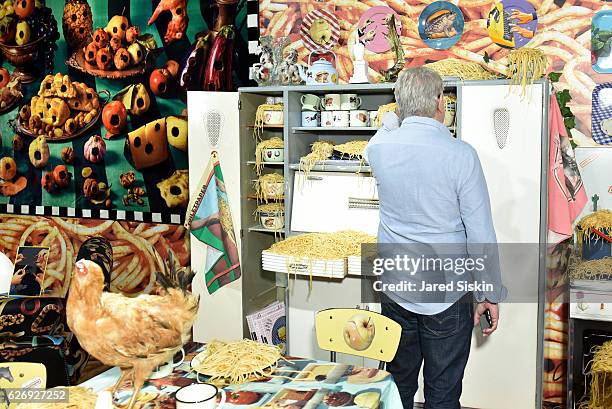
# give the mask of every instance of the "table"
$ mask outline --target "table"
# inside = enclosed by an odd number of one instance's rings
[[[238,386],[232,385],[225,388],[229,398],[232,391],[253,392],[242,396],[251,398],[251,404],[226,404],[223,408],[230,409],[260,408],[271,409],[281,408],[288,409],[322,409],[342,406],[344,408],[393,409],[402,408],[400,396],[396,385],[388,372],[372,368],[365,368],[349,365],[298,358],[287,358],[288,362],[278,362],[281,369],[277,374],[288,378],[273,378],[266,381],[249,383]],[[193,352],[187,354],[184,363],[177,367],[171,375],[165,378],[147,381],[141,393],[154,395],[156,405],[150,407],[175,408],[174,393],[178,388],[196,382],[196,374],[191,371],[190,360],[204,348],[200,346]],[[113,368],[81,384],[95,392],[99,392],[113,385],[119,377],[120,372],[118,368]],[[376,406],[360,406],[354,403],[354,398],[365,393],[380,394],[380,404]],[[126,403],[132,391],[122,387],[116,395],[120,403]],[[356,398],[359,403],[362,398]]]

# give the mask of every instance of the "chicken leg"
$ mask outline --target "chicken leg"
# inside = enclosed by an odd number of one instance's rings
[[[134,363],[133,372],[133,394],[130,400],[126,409],[133,409],[141,389],[143,386],[145,381],[152,371],[156,366],[156,364],[149,361],[143,360]]]
[[[117,391],[122,384],[126,377],[133,370],[130,368],[126,369],[124,368],[120,368],[121,372],[120,376],[116,384],[112,387],[111,391],[111,395],[114,397]]]

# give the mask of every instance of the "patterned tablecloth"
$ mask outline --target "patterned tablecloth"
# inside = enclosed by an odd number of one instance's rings
[[[355,409],[360,408],[377,409],[400,409],[402,406],[398,389],[389,373],[378,369],[297,358],[287,358],[286,362],[279,363],[278,377],[259,382],[253,382],[237,386],[231,385],[225,389],[229,400],[248,399],[250,404],[227,403],[222,408],[231,409],[248,408],[321,409],[338,407]],[[197,352],[187,354],[184,364],[177,367],[169,377],[148,381],[142,391],[142,401],[156,397],[142,408],[175,408],[174,393],[181,387],[196,382],[196,375],[191,369],[190,362]],[[99,392],[113,385],[119,377],[119,368],[114,368],[89,380],[81,385]],[[122,387],[116,396],[120,403],[126,403],[131,393],[129,388]],[[371,398],[379,396],[379,403]]]

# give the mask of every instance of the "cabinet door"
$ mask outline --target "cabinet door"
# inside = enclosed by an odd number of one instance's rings
[[[234,225],[238,230],[241,225],[240,190],[239,116],[238,103],[238,92],[188,92],[189,160],[189,186],[191,192],[195,192],[198,184],[208,164],[211,152],[213,148],[218,152],[227,192]],[[191,267],[198,273],[194,279],[194,292],[199,294],[202,314],[199,314],[194,325],[194,341],[205,342],[214,339],[240,339],[243,333],[241,300],[242,298],[241,279],[225,286],[220,292],[209,295],[204,283],[203,269],[209,248],[192,236],[191,241]],[[212,114],[220,119],[218,132],[215,125],[207,123],[213,111],[221,115]],[[241,248],[240,235],[236,230],[237,245],[239,253]],[[210,314],[211,310],[219,313]]]
[[[542,84],[531,85],[525,97],[518,96],[517,87],[510,90],[508,86],[463,86],[461,100],[461,138],[473,146],[478,153],[487,182],[491,202],[494,225],[499,243],[513,243],[500,246],[500,258],[502,274],[512,296],[521,295],[522,302],[510,302],[500,305],[500,325],[498,331],[486,340],[475,334],[472,344],[472,352],[465,374],[462,401],[463,406],[496,409],[533,408],[535,403],[537,366],[538,318],[537,297],[539,266],[536,248],[540,238],[540,207],[541,180],[542,168],[542,120],[544,99]]]
[[[348,205],[352,198],[361,203],[370,199],[378,199],[375,178],[352,173],[312,172],[306,178],[303,173],[296,173],[293,190],[291,229],[295,231],[308,232],[332,232],[349,229],[362,231],[371,234],[376,235],[379,219],[379,213],[377,208],[365,208],[361,206]]]

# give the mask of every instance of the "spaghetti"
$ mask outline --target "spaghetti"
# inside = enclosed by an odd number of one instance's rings
[[[577,224],[577,243],[580,245],[586,241],[594,240],[596,242],[601,239],[601,236],[595,233],[595,231],[607,230],[612,232],[612,211],[606,209],[600,210],[583,217]]]
[[[396,112],[397,108],[397,104],[394,102],[395,103],[384,104],[386,105],[381,105],[378,109],[375,119],[374,124],[374,126],[378,128],[382,125],[382,118],[385,112]]]
[[[569,277],[574,280],[607,280],[612,279],[612,257],[603,257],[605,258],[578,262],[569,266],[568,271]]]
[[[346,143],[337,145],[334,146],[334,150],[340,153],[344,156],[350,159],[363,159],[363,155],[366,147],[368,145],[368,141],[358,140],[350,141]]]
[[[606,409],[612,407],[612,341],[609,341],[598,347],[595,347],[593,360],[589,363],[591,368],[589,372],[591,376],[590,401],[581,403],[579,407],[582,409]]]
[[[240,384],[269,376],[274,372],[278,361],[281,357],[281,347],[265,344],[246,339],[232,342],[211,341],[205,350],[193,359],[194,370],[200,374],[210,376],[209,382],[223,385],[232,384]]]
[[[357,231],[346,230],[332,233],[309,233],[291,237],[273,244],[268,251],[278,254],[290,256],[298,258],[329,260],[361,255],[361,244],[366,243],[376,243],[376,237]]]
[[[472,62],[453,58],[448,58],[446,59],[424,65],[424,66],[433,70],[438,73],[442,77],[455,77],[464,80],[488,80],[496,78],[496,75],[488,71],[481,65],[476,62]]]
[[[258,106],[256,113],[255,120],[255,124],[253,134],[254,139],[258,139],[262,135],[265,122],[265,111],[283,111],[283,104],[273,104],[275,105],[267,104],[263,104]]]
[[[310,171],[315,165],[317,161],[325,160],[330,158],[332,156],[334,148],[334,143],[329,141],[317,141],[312,144],[310,153],[305,156],[300,158],[299,171],[303,172],[307,175]]]
[[[521,85],[521,95],[525,95],[526,87],[545,75],[548,67],[548,61],[544,53],[540,49],[525,47],[509,51],[508,58],[508,65],[507,76],[510,80],[511,85]]]
[[[260,176],[255,185],[257,200],[260,201],[267,202],[271,200],[276,200],[284,198],[284,179],[282,174],[272,173]]]
[[[68,402],[44,403],[39,402],[33,403],[21,403],[16,406],[17,409],[94,409],[96,404],[97,396],[96,394],[87,388],[75,386],[67,387]]]

